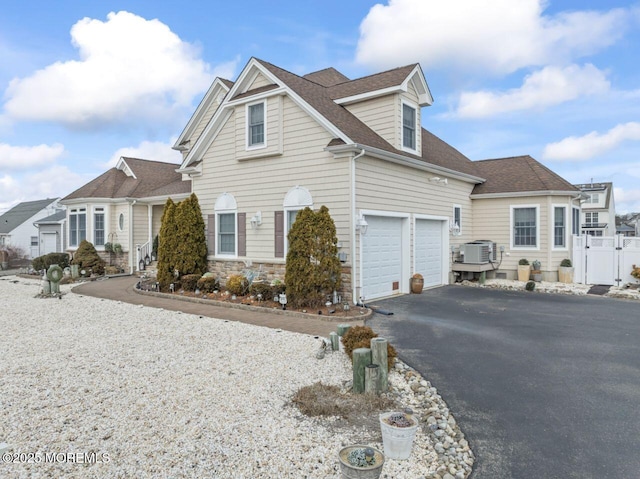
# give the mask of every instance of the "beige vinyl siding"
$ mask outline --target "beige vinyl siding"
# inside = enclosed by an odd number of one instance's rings
[[[255,89],[265,86],[273,84],[273,82],[268,79],[263,75],[260,72],[256,77],[255,79],[245,91],[249,91]]]
[[[356,161],[356,198],[357,210],[371,210],[410,214],[410,244],[413,245],[413,215],[426,215],[442,217],[453,221],[453,204],[461,206],[462,235],[457,237],[449,235],[450,245],[456,246],[474,239],[472,203],[469,197],[474,185],[472,184],[449,178],[447,186],[428,181],[435,174],[396,164],[366,156]],[[356,258],[359,258],[360,251],[359,236],[356,248]],[[410,264],[414,265],[413,250],[412,246]],[[450,263],[445,260],[445,267]]]
[[[164,210],[164,205],[154,205],[152,212],[153,216],[152,223],[152,241],[155,236],[159,234],[161,226],[162,221],[162,217]]]
[[[397,147],[398,143],[398,127],[389,119],[399,118],[399,110],[398,95],[393,94],[344,106],[349,111],[392,145]]]
[[[113,206],[111,210],[114,213],[111,215],[113,223],[111,231],[116,233],[117,238],[114,242],[120,243],[124,251],[130,251],[129,238],[130,219],[129,216],[129,205],[126,203],[120,203]],[[118,220],[121,212],[124,216],[124,227],[122,231],[118,228]]]
[[[135,245],[139,244],[142,245],[149,241],[148,234],[148,212],[147,205],[133,205],[133,223],[134,227],[133,232],[133,240],[134,246],[131,250],[135,250]]]
[[[244,142],[235,141],[239,130],[244,136],[244,117],[241,121],[234,117],[240,113],[244,116],[244,108],[237,108],[203,157],[203,175],[193,179],[193,191],[199,199],[203,215],[213,214],[215,202],[219,195],[225,192],[234,195],[239,211],[246,213],[247,227],[246,241],[247,257],[256,262],[262,260],[274,261],[274,212],[283,210],[283,201],[288,191],[298,185],[307,188],[312,195],[315,209],[327,205],[336,224],[343,251],[348,251],[349,239],[349,161],[345,159],[335,160],[333,155],[323,150],[333,137],[287,97],[282,97],[282,105],[284,133],[282,137],[283,155],[239,160],[246,153]],[[256,229],[250,229],[249,220],[258,211],[262,212],[262,225]],[[275,98],[269,98],[269,112],[272,104],[277,103]],[[240,131],[236,125],[240,123],[243,127]],[[275,261],[284,262],[284,258]]]
[[[534,260],[539,260],[546,279],[557,280],[557,269],[563,258],[570,258],[571,238],[567,238],[567,250],[553,250],[553,206],[567,206],[567,222],[566,227],[570,229],[571,199],[567,196],[528,196],[530,197],[479,199],[473,200],[473,212],[475,219],[474,236],[479,239],[490,239],[497,243],[499,247],[504,245],[505,251],[500,270],[509,272],[509,277],[513,279],[520,258],[526,258],[530,264]],[[511,249],[511,233],[512,223],[511,214],[512,206],[524,205],[539,206],[539,224],[537,225],[540,239],[538,249]]]
[[[283,106],[283,96],[271,96],[266,99],[266,111],[265,118],[266,122],[265,137],[266,147],[259,147],[252,149],[247,149],[247,135],[248,133],[246,115],[247,115],[247,108],[246,104],[239,105],[235,109],[233,117],[235,124],[235,132],[236,154],[237,158],[253,158],[270,155],[282,154],[282,126],[281,122]]]

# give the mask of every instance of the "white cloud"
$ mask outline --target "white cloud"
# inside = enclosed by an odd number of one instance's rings
[[[174,150],[170,147],[175,143],[175,138],[168,143],[144,141],[135,147],[124,147],[117,150],[111,157],[108,162],[103,165],[106,168],[114,167],[122,156],[127,157],[145,159],[179,164],[182,159],[182,154]]]
[[[62,144],[47,145],[43,144],[35,146],[14,146],[0,142],[0,168],[11,170],[21,170],[49,164],[59,158],[64,152],[64,148]]]
[[[0,211],[6,210],[21,202],[52,198],[63,197],[82,186],[92,179],[93,175],[86,174],[82,175],[77,173],[62,165],[55,165],[48,168],[37,170],[37,172],[13,176],[5,175],[0,177],[0,191],[2,191],[2,198],[0,198]]]
[[[604,73],[592,65],[588,64],[583,67],[572,65],[562,68],[552,66],[546,67],[525,77],[523,84],[520,88],[510,90],[503,93],[496,93],[488,91],[470,92],[461,93],[457,112],[457,116],[464,118],[478,118],[492,116],[512,111],[535,109],[541,109],[575,99],[584,95],[591,95],[603,93],[609,90],[610,84]]]
[[[633,212],[640,213],[640,189],[629,189],[621,187],[614,187],[614,199],[616,206],[616,211],[618,214],[631,213]]]
[[[13,120],[35,120],[59,122],[72,127],[90,128],[100,125],[124,121],[130,123],[138,120],[151,119],[155,121],[170,120],[176,109],[191,108],[192,97],[207,89],[215,73],[201,58],[195,46],[181,40],[169,27],[158,20],[148,20],[128,12],[122,11],[117,13],[109,13],[106,21],[85,18],[77,22],[71,29],[72,44],[78,49],[79,59],[54,63],[28,77],[12,80],[5,93],[5,112]],[[235,67],[237,60],[220,66],[219,72],[227,76]]]
[[[563,62],[599,51],[615,42],[623,33],[629,20],[629,10],[614,9],[607,12],[579,11],[554,15],[543,15],[547,0],[494,0],[490,2],[473,0],[428,1],[420,0],[389,0],[388,5],[375,4],[361,24],[356,57],[357,62],[379,68],[387,68],[419,61],[424,68],[441,68],[501,74],[513,72],[521,68]]]
[[[544,149],[543,154],[544,159],[564,161],[584,161],[601,155],[615,148],[625,141],[640,141],[640,122],[629,122],[627,123],[618,125],[603,134],[600,134],[594,131],[580,137],[572,136],[555,143],[547,144]]]

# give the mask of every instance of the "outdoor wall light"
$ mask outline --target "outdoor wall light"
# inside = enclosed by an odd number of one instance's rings
[[[366,234],[368,228],[368,224],[363,215],[360,215],[356,221],[356,231],[361,232],[359,233],[363,235]]]
[[[250,219],[250,223],[251,229],[255,229],[259,226],[260,226],[262,222],[261,215],[261,211],[259,211]]]
[[[449,184],[448,183],[448,179],[447,178],[433,177],[432,177],[428,179],[430,182],[439,183],[445,185]]]

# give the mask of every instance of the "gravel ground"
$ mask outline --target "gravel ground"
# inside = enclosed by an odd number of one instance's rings
[[[296,389],[317,382],[340,385],[351,379],[351,368],[343,352],[328,353],[323,360],[315,359],[321,340],[309,336],[238,323],[178,313],[77,295],[64,286],[62,299],[37,298],[40,282],[8,276],[0,279],[0,443],[6,442],[29,463],[0,464],[0,477],[43,478],[340,478],[336,452],[344,445],[359,442],[371,432],[333,428],[303,416],[289,402]],[[386,460],[382,476],[395,479],[433,477],[439,465],[431,436],[420,429],[409,461]],[[389,377],[406,404],[417,405],[403,373],[393,370]],[[382,443],[368,443],[382,449]]]

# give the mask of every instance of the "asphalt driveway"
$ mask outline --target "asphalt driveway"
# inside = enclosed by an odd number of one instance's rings
[[[396,346],[403,360],[424,374],[438,389],[458,421],[477,457],[472,479],[612,478],[640,479],[640,302],[592,297],[516,292],[457,286],[441,288],[373,303],[394,314],[390,316],[377,314],[367,323]]]

